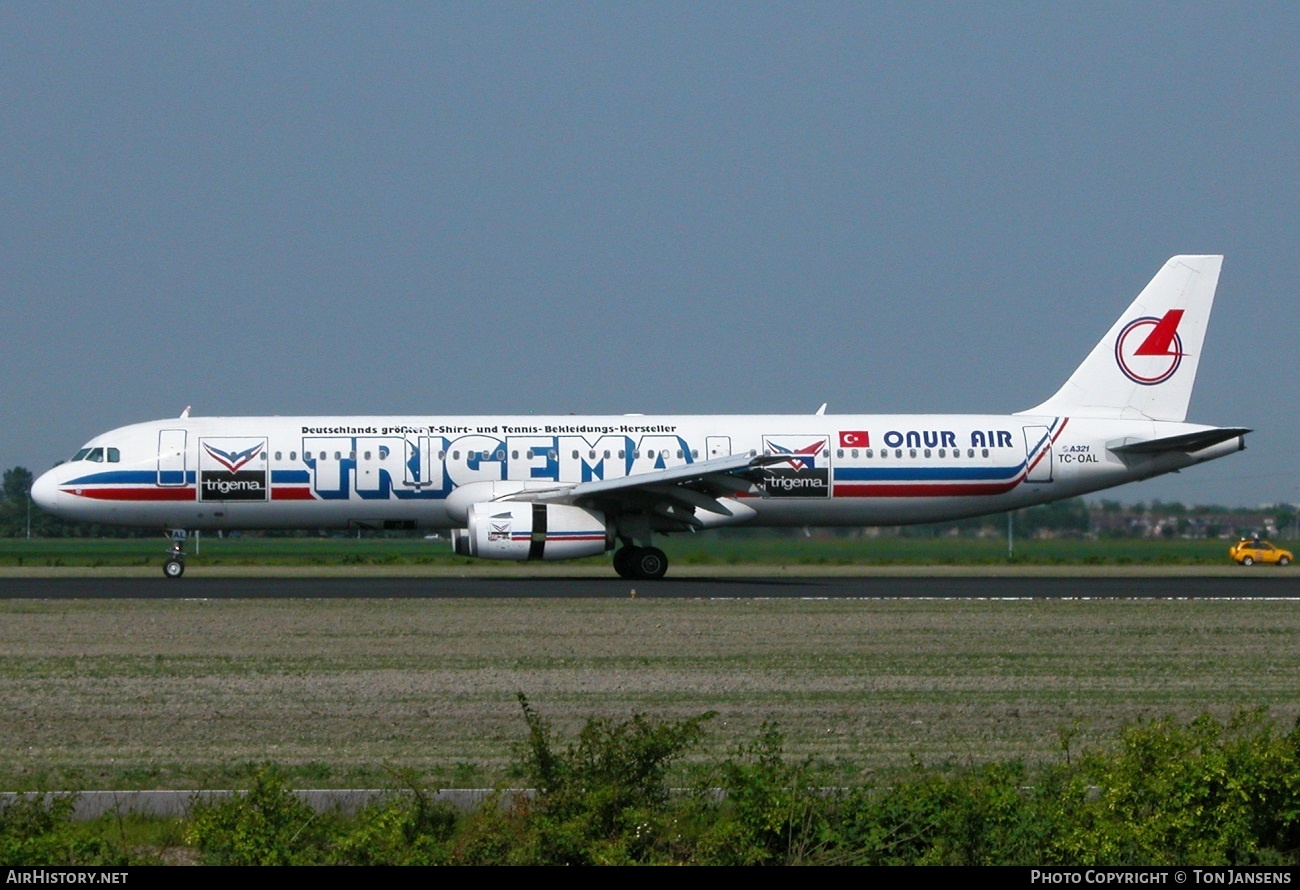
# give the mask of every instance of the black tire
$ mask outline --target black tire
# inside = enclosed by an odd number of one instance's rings
[[[165,576],[170,579],[180,578],[184,574],[185,568],[184,560],[170,558],[163,563],[163,572]]]
[[[627,579],[636,578],[635,557],[637,548],[626,546],[615,551],[613,558],[613,568],[620,577]]]
[[[644,580],[658,580],[664,576],[668,567],[668,561],[665,554],[657,548],[649,547],[645,548],[637,548],[634,565],[637,577]]]
[[[1249,566],[1253,565],[1254,561],[1252,557],[1246,555],[1241,561],[1242,566]]]
[[[1281,566],[1286,566],[1290,564],[1290,560],[1287,556],[1283,556],[1279,558],[1278,564]]]

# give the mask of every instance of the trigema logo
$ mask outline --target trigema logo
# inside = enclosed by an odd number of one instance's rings
[[[201,440],[199,471],[199,501],[266,501],[270,495],[267,482],[266,455],[267,440],[263,438],[209,438]]]
[[[758,479],[757,483],[769,497],[829,497],[830,485],[827,452],[828,436],[763,436],[764,453],[789,456],[788,461],[767,466],[757,472]]]

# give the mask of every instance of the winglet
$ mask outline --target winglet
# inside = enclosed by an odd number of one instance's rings
[[[1046,402],[1018,414],[1152,420],[1181,422],[1185,420],[1223,258],[1218,255],[1188,255],[1171,257],[1059,391]]]

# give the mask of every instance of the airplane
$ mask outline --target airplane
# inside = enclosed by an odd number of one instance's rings
[[[171,531],[177,543],[163,566],[167,578],[184,574],[184,530],[284,529],[450,529],[456,553],[492,560],[559,560],[613,552],[613,569],[625,579],[663,578],[669,562],[652,536],[735,526],[881,526],[952,520],[1046,503],[1172,472],[1244,449],[1247,428],[1188,424],[1185,419],[1222,262],[1221,255],[1171,257],[1054,396],[1030,409],[1006,415],[827,415],[823,408],[808,415],[682,416],[477,416],[189,417],[134,424],[101,434],[33,483],[32,497],[43,509],[67,519]]]

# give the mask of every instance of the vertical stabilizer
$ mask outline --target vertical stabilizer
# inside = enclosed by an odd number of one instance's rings
[[[1185,420],[1223,258],[1217,255],[1175,256],[1166,263],[1054,397],[1020,414],[1135,419],[1180,422]]]

